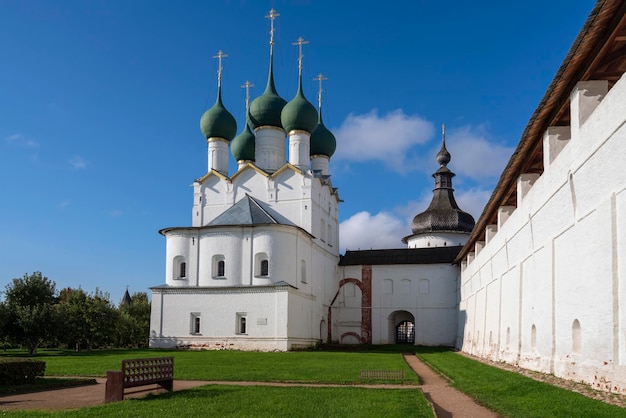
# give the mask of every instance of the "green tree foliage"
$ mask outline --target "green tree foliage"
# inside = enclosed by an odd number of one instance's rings
[[[58,309],[61,320],[58,337],[59,341],[79,351],[83,348],[92,349],[114,345],[116,332],[119,325],[119,314],[115,307],[111,304],[109,295],[98,290],[93,294],[87,294],[81,289],[66,288],[60,291]]]
[[[110,347],[148,347],[151,305],[146,292],[138,292],[126,297],[118,308],[110,301],[110,295],[97,289],[94,293],[87,293],[81,289],[65,288],[56,294],[56,284],[38,272],[14,280],[6,286],[5,301],[0,303],[0,342],[9,341],[27,346],[30,355],[35,355],[38,348],[44,341],[52,346],[63,345],[77,350]]]
[[[56,300],[56,285],[40,272],[35,272],[30,275],[25,274],[22,278],[15,278],[6,286],[5,301],[9,311],[9,317],[7,322],[6,331],[12,339],[25,345],[28,349],[30,355],[36,354],[37,349],[42,340],[53,336],[53,332],[55,328],[56,316],[55,304]]]
[[[151,305],[146,292],[135,292],[130,299],[130,304],[124,298],[119,306],[120,318],[118,334],[118,345],[121,347],[148,347]]]

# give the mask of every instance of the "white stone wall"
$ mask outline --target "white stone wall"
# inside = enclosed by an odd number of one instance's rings
[[[572,127],[549,128],[544,138],[544,171],[542,175],[522,175],[518,183],[518,207],[496,226],[492,226],[484,247],[477,245],[477,252],[468,254],[467,265],[462,272],[459,335],[458,345],[462,350],[479,356],[515,363],[523,367],[589,383],[600,389],[626,393],[626,212],[626,167],[622,160],[626,153],[626,82],[623,78],[606,94],[606,82],[580,82],[572,95]]]

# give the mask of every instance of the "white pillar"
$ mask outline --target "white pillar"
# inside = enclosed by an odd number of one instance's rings
[[[549,166],[555,159],[571,138],[571,126],[552,126],[547,129],[544,135],[543,143],[544,167],[544,171],[548,169]]]
[[[228,175],[228,141],[222,138],[212,137],[207,139],[208,145],[208,171],[214,170],[224,175]]]
[[[310,135],[308,132],[301,130],[293,130],[288,133],[289,141],[289,162],[293,165],[304,171],[309,170],[310,158]]]
[[[314,171],[320,171],[322,175],[329,175],[329,157],[324,155],[315,155],[311,157],[311,169]]]
[[[285,132],[279,128],[268,126],[262,126],[255,130],[256,145],[255,146],[255,163],[259,168],[268,172],[273,172],[277,170],[285,164]]]

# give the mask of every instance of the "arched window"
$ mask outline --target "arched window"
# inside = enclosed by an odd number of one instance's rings
[[[181,255],[174,257],[173,264],[172,278],[180,280],[181,279],[186,279],[186,263],[185,258]]]
[[[212,275],[214,279],[224,279],[225,277],[225,259],[224,255],[219,254],[221,255],[214,255],[212,261]]]
[[[239,334],[246,334],[247,332],[247,313],[243,312],[240,312],[236,314],[237,318],[236,333]]]
[[[265,253],[256,253],[255,258],[254,273],[255,277],[269,277],[269,256]]]
[[[196,312],[192,312],[190,316],[191,316],[190,320],[190,333],[193,334],[200,334],[201,326],[201,320],[200,313]]]

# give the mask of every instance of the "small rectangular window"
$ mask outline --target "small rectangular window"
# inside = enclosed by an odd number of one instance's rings
[[[260,264],[260,276],[268,276],[269,274],[269,261],[267,260],[262,260]]]
[[[200,313],[195,312],[190,314],[191,318],[190,334],[200,334],[201,326],[201,320]]]
[[[238,334],[247,334],[247,313],[237,313],[237,317],[236,332]]]

